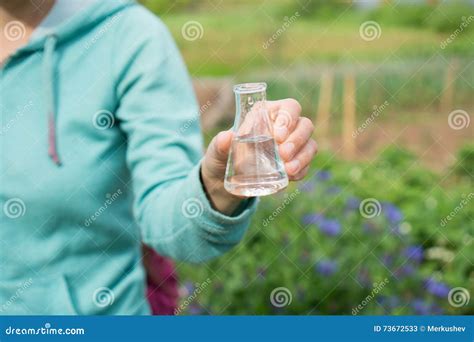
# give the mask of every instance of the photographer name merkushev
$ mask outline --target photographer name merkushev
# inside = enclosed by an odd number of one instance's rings
[[[426,329],[427,332],[464,332],[466,331],[466,327],[464,326],[454,326],[456,325],[451,326],[437,325],[439,326],[429,325],[428,325]]]

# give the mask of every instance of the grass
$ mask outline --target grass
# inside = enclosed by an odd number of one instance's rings
[[[191,73],[194,77],[203,76],[239,75],[263,69],[279,69],[301,64],[310,65],[326,62],[332,63],[343,62],[356,64],[404,59],[416,57],[421,58],[437,54],[446,55],[454,54],[472,55],[473,29],[469,34],[460,36],[444,50],[439,45],[448,37],[450,33],[439,33],[427,27],[402,27],[390,22],[381,24],[382,32],[380,38],[372,41],[364,41],[359,34],[359,26],[370,18],[366,12],[349,10],[329,19],[321,18],[291,17],[296,13],[285,9],[281,2],[257,2],[253,4],[245,3],[239,6],[208,6],[206,11],[201,10],[190,13],[170,13],[162,15],[163,21],[168,25],[182,52]],[[202,38],[192,41],[185,40],[181,32],[183,25],[189,21],[198,21],[203,27]],[[284,30],[266,50],[263,46],[278,29]],[[285,17],[293,23],[284,29]]]

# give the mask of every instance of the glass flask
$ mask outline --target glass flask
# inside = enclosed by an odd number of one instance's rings
[[[227,191],[235,195],[247,197],[264,196],[274,193],[288,186],[288,178],[278,152],[277,146],[273,137],[273,127],[266,106],[266,83],[246,83],[234,86],[236,106],[236,115],[233,128],[234,134],[231,149],[229,154],[225,177],[224,186]]]

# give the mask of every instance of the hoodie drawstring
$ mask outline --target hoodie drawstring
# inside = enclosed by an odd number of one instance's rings
[[[48,117],[48,155],[57,166],[61,166],[61,162],[59,158],[57,147],[56,107],[55,90],[54,59],[54,55],[57,38],[55,35],[49,35],[46,39],[44,47],[44,52],[43,65],[46,96],[46,102]]]

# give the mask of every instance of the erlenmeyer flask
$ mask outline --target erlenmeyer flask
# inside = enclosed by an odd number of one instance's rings
[[[236,102],[236,115],[233,128],[234,135],[227,165],[224,185],[226,190],[234,195],[250,197],[270,195],[288,186],[288,178],[278,152],[276,143],[273,137],[273,129],[266,106],[266,83],[247,83],[234,86],[234,90]]]

